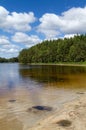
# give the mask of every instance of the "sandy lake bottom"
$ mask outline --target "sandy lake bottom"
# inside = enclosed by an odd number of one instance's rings
[[[58,118],[58,114],[55,113],[57,113],[61,110],[64,109],[64,105],[68,103],[70,103],[78,99],[79,97],[79,96],[83,95],[84,92],[79,90],[75,91],[72,90],[56,89],[51,88],[47,90],[43,88],[42,91],[38,88],[30,90],[27,91],[27,90],[23,88],[21,89],[17,89],[13,90],[10,94],[9,92],[3,93],[0,96],[0,130],[31,130],[29,129],[35,130],[38,125],[39,127],[41,121],[42,122],[45,120],[49,123],[47,119],[49,119],[49,117],[56,116],[56,114]],[[51,129],[56,129],[56,126],[55,128],[49,127],[51,128],[46,128],[48,129],[53,128]],[[39,129],[38,127],[37,130]],[[44,128],[39,128],[42,129]],[[54,117],[53,118],[54,121]]]

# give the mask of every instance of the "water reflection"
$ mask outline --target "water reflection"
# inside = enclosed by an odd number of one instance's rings
[[[27,79],[25,78],[29,79],[29,78],[34,81],[45,84],[46,88],[48,86],[58,87],[69,88],[67,87],[72,88],[80,88],[84,87],[85,89],[86,85],[86,80],[85,82],[86,76],[86,67],[74,66],[64,66],[48,65],[31,65],[27,67],[29,68],[22,66],[24,65],[21,65],[19,70],[19,74],[21,75],[23,79]]]
[[[11,91],[12,90],[16,88],[17,85],[18,87],[19,81],[19,77],[18,68],[18,64],[11,64],[7,63],[9,64],[5,63],[1,63],[3,64],[0,64],[0,93],[5,94],[5,92]]]
[[[0,64],[0,93],[2,93],[2,89],[4,92],[4,89],[10,91],[16,88],[28,88],[29,90],[35,88],[41,88],[42,86],[46,87],[69,88],[86,88],[86,67],[74,66],[66,66],[48,65],[28,65],[10,64]]]
[[[34,65],[30,65],[8,64],[0,64],[0,126],[1,130],[22,130],[24,127],[29,129],[30,128],[39,122],[45,119],[46,119],[47,116],[45,112],[43,113],[34,113],[33,110],[27,113],[27,110],[32,110],[28,108],[32,108],[36,105],[38,109],[40,106],[49,106],[56,110],[57,109],[59,110],[63,105],[65,103],[69,101],[71,101],[77,97],[76,91],[71,91],[72,88],[86,88],[86,67],[82,67],[62,66],[51,66]],[[66,91],[66,87],[67,89],[71,88],[71,89]],[[1,94],[5,93],[2,97]],[[80,89],[80,93],[82,92]],[[40,108],[43,109],[42,107]]]

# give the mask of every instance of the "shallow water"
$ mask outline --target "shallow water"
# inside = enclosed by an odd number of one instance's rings
[[[48,116],[61,108],[63,104],[77,98],[78,95],[77,92],[80,91],[82,92],[86,87],[86,67],[65,66],[47,65],[34,65],[26,66],[28,65],[10,64],[0,64],[0,130],[28,130],[29,128],[33,126],[41,120],[45,119],[47,115]],[[52,111],[44,111],[32,110],[33,106],[46,106],[52,108]]]

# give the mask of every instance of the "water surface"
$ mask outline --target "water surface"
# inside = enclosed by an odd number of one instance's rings
[[[57,110],[60,109],[65,102],[68,102],[74,99],[78,96],[77,93],[78,91],[82,91],[86,89],[86,67],[74,66],[67,66],[47,65],[30,65],[10,64],[6,64],[2,63],[1,65],[0,63],[0,130],[27,130],[36,124],[36,123],[45,118]],[[40,112],[28,111],[34,106],[48,106],[53,108],[53,111],[49,112]]]
[[[75,88],[86,88],[86,67],[78,66],[65,66],[47,65],[28,65],[10,64],[0,64],[0,89],[3,89],[8,91],[12,90],[16,88],[30,88],[30,89],[34,87],[40,87],[44,86],[48,87],[49,86],[59,88],[66,88],[71,89],[72,87]]]

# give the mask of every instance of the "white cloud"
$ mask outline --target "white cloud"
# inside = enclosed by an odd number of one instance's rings
[[[30,47],[42,41],[37,35],[33,35],[32,33],[37,33],[30,29],[32,29],[31,24],[31,23],[36,22],[37,22],[33,12],[21,12],[19,13],[15,12],[11,12],[4,8],[5,7],[0,6],[0,31],[1,30],[0,35],[3,31],[11,32],[11,31],[14,33],[9,34],[9,36],[0,36],[0,56],[9,57],[15,56],[18,55],[18,54],[21,49],[22,48],[26,47]],[[74,35],[84,33],[86,33],[86,7],[82,8],[78,7],[76,8],[72,8],[64,12],[61,15],[57,15],[53,13],[46,13],[39,19],[40,23],[37,28],[35,26],[39,23],[34,24],[34,28],[36,28],[39,33],[39,34],[41,37],[40,33],[44,34],[45,35],[45,39],[49,39],[47,40],[53,39],[64,38],[62,37],[67,38],[74,37]],[[26,34],[25,32],[30,30],[32,31],[30,35]],[[5,35],[8,33],[5,32]]]
[[[51,14],[47,13],[42,16],[39,20],[41,22],[39,26],[38,27],[38,32],[39,32],[43,33],[46,37],[47,38],[54,38],[60,35],[61,34],[73,34],[82,33],[86,33],[86,7],[82,8],[72,8],[67,11],[63,12],[61,15]]]
[[[4,8],[5,7],[0,6],[0,29],[7,31],[15,31],[13,30],[18,31],[30,31],[31,29],[31,28],[30,24],[34,22],[35,22],[36,19],[33,12],[25,13],[10,12]]]
[[[12,36],[12,40],[15,42],[20,43],[22,43],[26,45],[26,47],[30,47],[36,44],[41,42],[41,41],[37,35],[32,35],[30,36],[26,34],[21,32],[17,32],[17,34],[16,32],[14,36]]]
[[[18,56],[19,52],[21,49],[21,48],[15,45],[9,44],[11,45],[5,45],[1,47],[0,48],[0,57],[4,57],[8,58]]]
[[[63,38],[72,38],[78,34],[67,34],[63,36],[65,37]]]
[[[6,17],[9,13],[9,11],[7,11],[4,7],[0,6],[0,20]]]
[[[46,38],[51,38],[57,36],[59,33],[58,29],[57,31],[58,27],[57,28],[58,24],[57,21],[59,21],[59,17],[57,15],[53,14],[47,14],[49,13],[45,14],[42,16],[43,17],[38,20],[42,23],[38,26],[38,32],[44,33],[46,36]]]
[[[10,43],[9,39],[7,38],[9,37],[4,36],[0,36],[0,45],[9,45]]]
[[[22,48],[18,46],[11,43],[8,37],[4,36],[0,36],[0,57],[8,57],[17,56],[19,52],[21,49]]]

